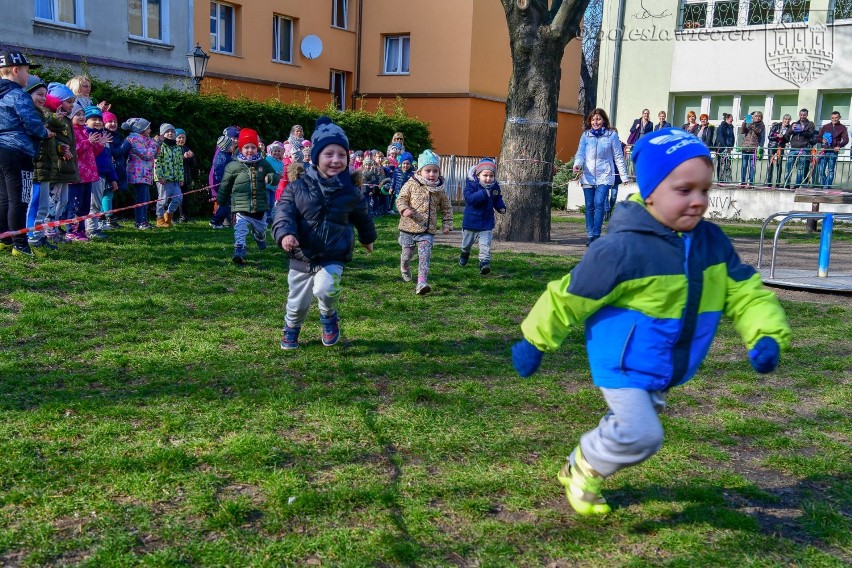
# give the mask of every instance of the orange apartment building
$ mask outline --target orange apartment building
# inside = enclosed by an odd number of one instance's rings
[[[320,108],[331,104],[341,109],[362,108],[371,112],[381,105],[389,111],[400,101],[406,113],[429,123],[436,151],[449,155],[496,156],[499,152],[505,116],[505,102],[512,68],[507,25],[501,3],[495,0],[270,0],[216,1],[195,3],[194,24],[197,40],[211,56],[201,91],[222,92],[226,95],[304,103]],[[578,112],[580,45],[576,40],[567,46],[563,60],[557,135],[557,156],[565,161],[575,153],[583,119]]]

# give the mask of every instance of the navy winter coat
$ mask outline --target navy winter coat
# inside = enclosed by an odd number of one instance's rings
[[[44,125],[43,116],[35,107],[30,95],[23,90],[19,84],[6,79],[0,79],[0,148],[7,150],[20,152],[34,158],[37,153],[37,147],[41,140],[48,137],[48,131]]]
[[[320,267],[333,264],[344,264],[351,261],[354,238],[353,224],[358,233],[359,242],[366,245],[375,242],[377,235],[374,224],[368,212],[367,205],[359,189],[352,184],[348,171],[329,179],[321,179],[315,166],[307,164],[307,170],[301,178],[290,183],[276,206],[272,229],[275,242],[279,247],[284,237],[292,235],[299,241],[299,247],[290,253],[290,269],[311,273]]]
[[[113,164],[117,177],[117,182],[119,190],[126,190],[128,186],[127,183],[127,173],[126,168],[128,153],[130,149],[129,143],[125,143],[125,140],[121,133],[117,131],[111,132],[113,137],[109,147]]]
[[[466,230],[477,231],[492,230],[495,225],[494,211],[505,212],[506,206],[502,198],[500,187],[496,182],[490,189],[483,188],[475,178],[468,178],[464,191],[464,197],[466,204],[463,216],[462,228]]]

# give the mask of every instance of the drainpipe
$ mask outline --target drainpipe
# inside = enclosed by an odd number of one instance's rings
[[[357,111],[356,104],[357,99],[360,94],[361,65],[362,45],[362,33],[363,11],[363,0],[359,0],[358,7],[358,24],[357,33],[356,64],[356,73],[355,88],[352,94],[352,103],[351,108]]]
[[[613,79],[611,90],[611,96],[609,114],[610,124],[616,125],[616,114],[620,67],[621,52],[624,29],[624,16],[626,0],[619,0],[618,5],[617,22],[617,39],[614,50],[614,56]]]

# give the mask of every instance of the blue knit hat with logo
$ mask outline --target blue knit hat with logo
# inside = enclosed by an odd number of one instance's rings
[[[635,165],[636,180],[639,186],[639,192],[643,199],[647,198],[668,175],[683,162],[696,157],[705,157],[710,160],[710,150],[695,136],[679,128],[665,128],[655,132],[647,134],[639,138],[632,150],[631,158]]]
[[[348,153],[349,147],[349,142],[345,133],[341,127],[333,123],[329,117],[325,116],[320,116],[316,122],[316,127],[311,137],[311,143],[310,154],[312,163],[317,164],[319,156],[323,148],[331,144],[336,144],[342,146]]]
[[[417,161],[418,167],[418,171],[424,167],[432,165],[440,167],[440,157],[431,150],[426,148],[419,156]]]

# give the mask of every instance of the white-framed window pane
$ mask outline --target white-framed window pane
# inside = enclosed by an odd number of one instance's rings
[[[345,111],[345,106],[346,86],[345,75],[343,72],[335,71],[331,71],[330,86],[334,107],[338,110]]]
[[[346,29],[347,25],[348,0],[332,0],[333,6],[332,24],[333,26]]]
[[[211,2],[210,11],[210,41],[211,49],[216,50],[218,49],[218,45],[217,41],[218,35],[218,6],[215,2]]]
[[[129,34],[132,36],[143,36],[143,21],[142,16],[143,0],[129,0],[128,7],[128,12]]]
[[[833,10],[831,21],[843,20],[848,19],[852,19],[852,0],[833,0]]]
[[[765,25],[774,22],[775,8],[775,0],[750,0],[748,7],[747,25]]]
[[[708,2],[684,2],[682,6],[681,17],[681,29],[699,29],[707,26]]]
[[[739,4],[739,0],[725,0],[723,1],[716,1],[713,5],[713,16],[712,27],[729,27],[738,25]],[[771,3],[774,0],[753,0],[753,4],[762,1],[767,1]]]
[[[783,6],[781,16],[781,23],[800,23],[807,22],[809,14],[810,0],[783,0]]]
[[[756,95],[749,94],[741,96],[740,111],[741,116],[737,119],[744,120],[746,116],[747,116],[756,111],[764,112],[766,105],[766,96],[762,94]]]
[[[216,2],[211,2],[211,50],[228,53],[233,53],[234,27],[234,7]]]
[[[279,16],[275,16],[273,20],[273,60],[289,63],[292,63],[292,35],[293,23],[291,19]]]
[[[34,13],[35,17],[48,20],[54,20],[54,0],[35,0],[35,11]]]
[[[398,73],[399,71],[397,54],[399,50],[399,39],[395,37],[386,37],[385,54],[385,66],[384,73]]]
[[[823,95],[819,119],[822,123],[830,120],[830,116],[832,112],[836,111],[841,114],[841,119],[848,122],[849,118],[848,114],[852,105],[852,94],[848,93],[824,93]]]
[[[410,69],[410,37],[403,37],[401,43],[401,56],[400,69],[402,73],[409,73]]]
[[[671,121],[675,127],[679,127],[687,122],[687,115],[689,111],[693,111],[697,115],[701,114],[702,95],[681,95],[674,98],[674,112]]]
[[[147,29],[145,36],[150,39],[162,40],[162,7],[161,0],[146,0],[147,5],[146,16]]]
[[[713,95],[711,98],[709,114],[710,123],[721,122],[723,118],[723,113],[733,114],[733,95]]]
[[[58,0],[58,21],[70,24],[77,24],[76,15],[76,0]]]
[[[785,114],[789,114],[793,120],[798,120],[798,95],[794,94],[786,94],[780,95],[776,94],[773,98],[773,112],[772,121],[780,121]]]

